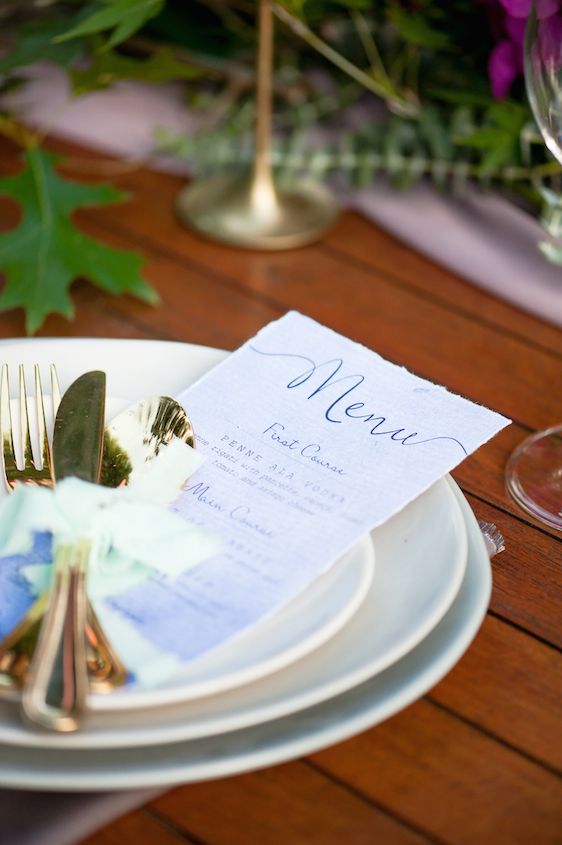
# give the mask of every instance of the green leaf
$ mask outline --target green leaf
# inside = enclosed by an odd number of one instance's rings
[[[161,83],[174,79],[192,79],[202,75],[202,71],[187,63],[176,58],[170,48],[162,47],[145,59],[136,59],[124,56],[112,51],[94,53],[89,66],[85,68],[74,68],[69,71],[74,94],[79,95],[95,90],[109,87],[116,82],[123,79],[143,81],[153,83]]]
[[[106,32],[112,30],[105,45],[105,49],[110,49],[128,38],[142,27],[147,21],[160,13],[165,4],[165,0],[103,0],[103,7],[99,7],[76,26],[72,27],[54,39],[58,43],[74,38]]]
[[[283,6],[290,12],[301,17],[320,19],[328,17],[329,14],[334,12],[334,7],[340,6],[345,10],[367,10],[371,8],[372,4],[372,0],[333,0],[333,2],[315,2],[315,0],[281,0],[279,5]]]
[[[452,47],[449,35],[442,30],[432,27],[422,12],[407,11],[396,5],[391,5],[388,12],[388,16],[400,35],[406,42],[422,47],[440,49]]]
[[[18,68],[28,66],[40,60],[46,60],[54,62],[66,68],[77,59],[82,50],[82,44],[78,41],[71,43],[53,43],[53,40],[69,27],[69,20],[67,18],[47,21],[35,22],[23,26],[19,29],[17,41],[13,49],[0,58],[0,74],[7,74]]]
[[[59,313],[71,318],[73,310],[69,292],[72,281],[78,277],[85,277],[111,294],[129,293],[145,301],[155,303],[158,296],[140,275],[141,258],[133,253],[110,248],[82,234],[73,223],[70,215],[78,207],[112,203],[123,199],[123,194],[108,185],[83,185],[62,179],[53,169],[58,157],[34,147],[24,154],[26,166],[19,174],[0,180],[0,193],[13,198],[21,206],[22,218],[17,227],[0,235],[0,267],[6,274],[6,284],[0,296],[0,311],[22,306],[26,313],[26,330],[31,334],[39,328],[49,313]]]
[[[454,140],[456,144],[481,150],[483,154],[480,163],[480,172],[483,177],[487,176],[503,167],[519,163],[521,156],[521,134],[528,118],[528,113],[525,106],[507,101],[499,103],[494,103],[486,112],[484,125],[467,136],[456,136]]]
[[[472,147],[480,149],[489,149],[498,146],[505,146],[505,139],[506,133],[495,127],[490,126],[484,128],[478,129],[466,137],[458,136],[453,140],[459,145]]]
[[[444,101],[455,105],[476,106],[480,106],[485,107],[490,105],[492,101],[491,94],[485,91],[446,89],[431,86],[426,89],[426,93],[429,97]]]

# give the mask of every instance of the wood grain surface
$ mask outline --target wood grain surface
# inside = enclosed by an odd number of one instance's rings
[[[75,218],[85,231],[116,246],[135,249],[146,258],[145,275],[161,295],[162,305],[156,309],[128,298],[114,299],[82,281],[75,283],[76,320],[51,317],[39,333],[46,336],[95,336],[169,339],[234,349],[268,322],[293,307],[420,374],[512,418],[515,422],[453,472],[477,517],[495,522],[504,534],[507,550],[493,560],[494,586],[490,610],[478,636],[454,670],[424,698],[382,724],[347,741],[306,758],[258,772],[174,789],[87,839],[82,845],[178,845],[185,842],[201,845],[371,845],[421,845],[426,842],[453,845],[562,844],[561,617],[562,537],[522,512],[505,493],[503,474],[508,454],[528,432],[562,421],[562,330],[518,310],[424,258],[356,214],[347,213],[322,243],[292,252],[267,254],[231,249],[202,239],[178,225],[172,203],[183,182],[178,177],[133,167],[110,179],[132,195],[125,205],[79,211]],[[63,172],[97,182],[108,161],[99,155],[52,139],[48,146],[71,156]],[[24,335],[22,313],[0,314],[1,337]],[[2,172],[17,171],[17,150],[4,141],[0,143]],[[0,228],[11,228],[18,217],[11,202],[0,200]]]

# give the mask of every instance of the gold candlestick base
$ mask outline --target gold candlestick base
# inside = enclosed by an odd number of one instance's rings
[[[318,240],[333,224],[339,215],[339,209],[331,193],[323,185],[308,181],[303,181],[291,189],[283,190],[268,184],[260,184],[251,176],[242,177],[225,174],[196,182],[183,190],[177,198],[176,209],[179,217],[184,223],[210,238],[237,246],[261,250],[285,250],[299,247]]]

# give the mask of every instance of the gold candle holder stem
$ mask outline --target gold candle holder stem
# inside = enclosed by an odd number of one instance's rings
[[[282,191],[275,185],[271,161],[274,29],[272,0],[260,0],[258,14],[258,46],[256,68],[256,102],[255,155],[252,169],[231,173],[223,173],[188,186],[178,196],[176,208],[181,220],[198,231],[217,240],[240,246],[264,250],[278,250],[298,247],[314,241],[321,237],[337,218],[339,210],[330,192],[321,184],[301,179],[297,187]]]
[[[270,152],[272,132],[273,68],[273,50],[274,26],[271,0],[260,0],[258,16],[258,51],[256,69],[256,118],[255,141],[255,157],[253,169],[251,194],[257,209],[274,210],[276,203],[276,195],[271,165]]]

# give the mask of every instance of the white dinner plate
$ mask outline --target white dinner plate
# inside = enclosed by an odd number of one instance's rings
[[[448,672],[464,652],[474,637],[486,612],[491,590],[491,571],[482,536],[473,514],[456,485],[449,481],[463,512],[468,534],[468,563],[461,587],[449,611],[425,639],[394,665],[348,692],[284,718],[212,737],[138,749],[121,749],[117,755],[104,749],[80,750],[57,750],[0,746],[0,785],[28,789],[78,791],[109,790],[164,786],[223,777],[269,766],[312,753],[356,734],[386,719],[419,698]]]
[[[397,661],[427,635],[442,615],[443,599],[449,596],[453,600],[461,583],[444,581],[454,588],[442,592],[443,580],[449,567],[459,570],[458,561],[462,553],[461,581],[466,559],[466,530],[459,504],[448,482],[442,480],[384,525],[372,532],[371,537],[377,549],[377,567],[370,589],[358,610],[337,634],[308,656],[267,677],[227,692],[171,706],[111,713],[94,713],[81,732],[71,735],[37,733],[23,727],[14,704],[0,706],[0,742],[46,748],[73,748],[128,747],[175,742],[223,733],[272,720],[317,704],[352,688]]]
[[[345,638],[334,656],[325,660],[340,660],[338,673],[321,674],[310,684],[299,680],[291,687],[276,673],[265,695],[261,686],[257,691],[257,704],[248,707],[248,694],[253,695],[256,681],[230,693],[234,700],[225,701],[219,693],[244,680],[219,663],[210,691],[218,693],[193,702],[193,710],[179,723],[161,724],[161,712],[156,712],[153,731],[145,729],[146,718],[142,715],[142,727],[132,714],[132,708],[158,707],[191,699],[208,691],[193,685],[181,673],[154,689],[126,688],[105,696],[90,696],[90,706],[93,711],[124,710],[123,729],[116,729],[106,744],[134,745],[168,741],[220,732],[268,718],[275,718],[339,693],[390,665],[412,648],[435,626],[450,606],[460,586],[466,563],[466,532],[458,504],[448,485],[443,480],[374,533],[376,552],[386,563],[382,570],[378,564],[374,583],[356,617],[351,617],[351,647]],[[10,364],[55,361],[63,390],[81,373],[90,369],[106,370],[108,394],[132,401],[158,392],[175,395],[221,360],[228,353],[199,346],[158,341],[137,341],[82,339],[43,339],[2,342],[1,358]],[[91,729],[67,740],[78,745],[95,747],[101,738],[95,732],[95,720]],[[254,680],[281,665],[282,660],[261,663],[261,671],[254,670]],[[5,724],[0,714],[0,739],[6,741]],[[355,644],[353,631],[359,627],[360,646]],[[46,736],[45,745],[57,743],[57,738]],[[251,679],[251,667],[245,666],[246,680]],[[138,370],[129,370],[133,360]],[[308,679],[306,663],[303,681]],[[117,725],[117,713],[111,715]],[[20,730],[20,742],[26,742]]]

